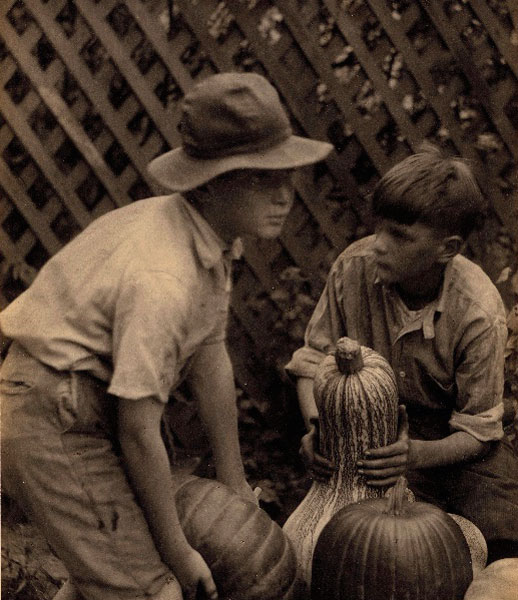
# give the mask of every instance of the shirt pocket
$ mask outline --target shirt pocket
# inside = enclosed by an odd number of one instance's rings
[[[438,407],[447,408],[453,408],[455,405],[455,400],[457,393],[455,381],[447,377],[440,377],[436,374],[432,374],[424,365],[417,363],[419,372],[420,387],[428,402],[427,403]]]
[[[24,379],[18,378],[11,378],[7,379],[3,378],[0,381],[0,393],[6,396],[15,396],[23,394],[28,392],[32,390],[35,384]]]

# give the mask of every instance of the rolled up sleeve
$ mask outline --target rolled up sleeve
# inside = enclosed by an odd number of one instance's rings
[[[337,270],[336,263],[329,275],[327,283],[317,304],[305,332],[304,341],[304,346],[295,351],[290,361],[285,367],[288,374],[293,377],[304,377],[313,378],[317,367],[326,355],[334,349],[337,340],[346,334],[346,325],[341,305],[343,301],[343,290],[341,278],[336,276]]]
[[[493,325],[470,340],[468,330],[467,335],[469,340],[462,352],[462,360],[456,370],[457,400],[455,409],[452,413],[449,423],[451,430],[466,431],[482,442],[497,440],[503,438],[502,415],[503,417],[504,352],[507,335],[507,329],[504,322],[496,321]]]

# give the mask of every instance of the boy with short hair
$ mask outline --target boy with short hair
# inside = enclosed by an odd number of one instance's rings
[[[376,223],[375,234],[351,244],[333,264],[325,288],[307,327],[304,346],[295,352],[286,369],[296,377],[300,405],[308,430],[302,441],[301,453],[317,478],[327,478],[334,466],[315,450],[318,431],[313,422],[318,415],[311,387],[316,366],[341,336],[348,336],[381,353],[390,363],[396,375],[401,403],[407,407],[410,440],[403,433],[392,446],[371,450],[358,466],[372,486],[392,483],[408,469],[409,484],[418,497],[472,520],[487,538],[490,561],[505,556],[518,556],[518,460],[502,434],[504,349],[507,336],[505,310],[498,291],[479,267],[458,252],[484,212],[484,201],[470,169],[462,159],[445,157],[434,147],[429,146],[390,169],[375,188],[372,205]]]
[[[213,451],[217,478],[248,500],[257,501],[246,481],[239,447],[233,373],[225,343],[232,259],[239,255],[239,235],[273,238],[279,235],[293,201],[292,169],[320,161],[333,149],[330,144],[295,136],[275,90],[263,76],[250,73],[225,73],[208,77],[185,96],[181,124],[182,146],[154,159],[148,169],[162,185],[177,193],[139,201],[100,217],[44,265],[31,287],[0,314],[2,333],[13,341],[0,371],[3,418],[2,463],[4,491],[19,502],[32,521],[41,526],[47,539],[70,573],[70,583],[57,593],[60,599],[116,600],[146,597],[163,600],[193,599],[199,586],[214,600],[218,594],[211,574],[202,556],[188,544],[176,515],[171,467],[160,432],[161,415],[172,391],[186,381],[195,399]]]

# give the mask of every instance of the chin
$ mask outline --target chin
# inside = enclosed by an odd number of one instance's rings
[[[257,233],[257,237],[264,239],[274,239],[280,236],[282,230],[282,226],[270,226],[262,229]]]

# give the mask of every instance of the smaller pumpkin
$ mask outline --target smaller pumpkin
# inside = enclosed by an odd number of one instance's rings
[[[401,476],[388,498],[364,500],[341,509],[329,522],[323,530],[317,542],[313,557],[311,595],[312,600],[462,600],[472,578],[471,556],[466,541],[459,527],[449,515],[438,507],[422,502],[409,502],[405,499],[406,479]]]
[[[466,593],[464,600],[516,600],[518,597],[518,558],[504,558],[496,561],[492,563],[475,576]]]
[[[188,541],[204,558],[211,571],[217,587],[220,600],[297,600],[302,592],[296,577],[296,558],[290,542],[278,524],[273,521],[266,512],[251,502],[244,501],[229,487],[217,481],[192,476],[181,484],[176,494],[176,502],[179,519]]]
[[[459,515],[452,513],[448,513],[460,528],[465,538],[469,548],[471,557],[473,574],[475,576],[486,566],[488,555],[487,543],[480,529],[473,523],[467,519]]]

